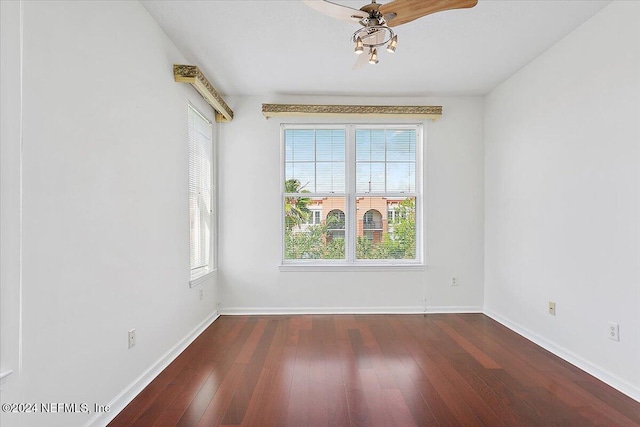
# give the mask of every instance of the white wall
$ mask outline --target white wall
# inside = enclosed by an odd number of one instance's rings
[[[498,87],[485,98],[485,242],[485,306],[488,313],[636,398],[640,400],[640,2],[614,2]],[[608,339],[608,321],[620,324],[620,343]],[[557,302],[557,316],[547,314],[548,300]]]
[[[0,394],[4,383],[14,379],[19,366],[20,292],[20,148],[20,115],[21,109],[20,86],[20,8],[19,2],[0,2],[0,92],[2,96],[0,100],[0,255],[0,378]]]
[[[16,3],[3,8],[2,44],[3,84],[2,157],[4,171],[6,152],[22,155],[21,185],[19,178],[2,182],[3,233],[20,219],[10,215],[11,224],[5,224],[5,212],[21,211],[15,204],[5,205],[5,196],[22,192],[22,233],[3,234],[3,247],[21,247],[22,266],[15,255],[2,252],[3,270],[6,265],[21,272],[21,278],[2,276],[2,296],[21,294],[19,322],[11,328],[21,334],[22,346],[2,334],[3,368],[17,371],[2,385],[2,402],[40,402],[121,404],[126,395],[114,400],[120,392],[132,392],[145,381],[134,382],[205,322],[213,320],[217,299],[214,278],[195,289],[189,288],[187,181],[187,104],[189,99],[212,117],[212,112],[190,86],[173,82],[172,64],[186,61],[138,2],[23,2],[21,29],[5,25],[5,12],[10,11],[14,25],[20,19]],[[0,421],[3,426],[80,426],[96,414],[26,414],[20,418],[4,413]],[[18,49],[23,36],[22,87],[17,73],[4,74],[5,60],[16,60],[15,49],[5,50],[6,44]],[[138,346],[127,350],[127,330],[137,328]],[[19,90],[5,92],[5,84],[22,89],[21,121]],[[5,116],[6,104],[17,109]],[[205,299],[199,300],[198,289],[204,289]],[[22,141],[13,129],[21,127]],[[5,366],[5,354],[10,354],[9,366]]]
[[[220,245],[220,284],[223,297],[223,313],[326,312],[423,312],[424,296],[429,311],[481,311],[483,302],[483,100],[479,97],[460,98],[382,99],[323,97],[273,96],[269,97],[238,97],[228,99],[234,108],[235,120],[221,128],[220,165],[221,190],[220,199],[221,240]],[[280,122],[301,122],[293,118],[266,120],[261,113],[261,104],[271,102],[332,104],[443,105],[444,115],[438,122],[424,121],[426,147],[425,193],[427,269],[422,271],[281,272],[278,267],[281,260],[281,241]],[[313,118],[312,123],[335,122],[345,120]],[[450,287],[451,276],[457,276],[460,286]]]

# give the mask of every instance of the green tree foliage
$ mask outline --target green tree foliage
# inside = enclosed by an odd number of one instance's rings
[[[285,259],[344,259],[345,255],[345,241],[341,238],[331,238],[328,232],[327,225],[311,225],[305,231],[295,231],[292,229],[285,229]]]
[[[286,230],[291,231],[295,226],[299,226],[307,220],[310,214],[310,210],[308,208],[311,199],[307,197],[289,196],[291,197],[285,197],[285,224]],[[308,193],[297,179],[290,179],[285,181],[285,193]]]
[[[396,217],[390,226],[391,232],[387,235],[391,241],[389,244],[391,258],[406,259],[414,259],[416,255],[416,218],[415,199],[411,198],[400,202],[396,210]]]

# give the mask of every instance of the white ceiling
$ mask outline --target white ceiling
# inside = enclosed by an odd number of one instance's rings
[[[379,65],[367,65],[358,71],[352,71],[356,58],[350,38],[359,25],[330,18],[317,12],[298,0],[234,0],[196,1],[143,0],[143,4],[186,57],[191,64],[199,66],[220,92],[227,95],[301,94],[328,95],[413,96],[446,95],[484,95],[515,72],[580,25],[611,1],[593,0],[480,0],[474,8],[440,12],[394,28],[399,38],[396,54],[379,51]],[[358,9],[368,1],[332,0]]]

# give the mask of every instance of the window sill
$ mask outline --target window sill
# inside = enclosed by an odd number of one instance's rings
[[[369,264],[331,264],[309,263],[293,263],[291,264],[283,264],[279,265],[279,270],[282,272],[294,272],[307,271],[311,272],[328,271],[398,271],[426,271],[426,265],[421,263]]]
[[[189,287],[194,287],[199,285],[210,278],[212,278],[217,271],[216,269],[208,271],[204,272],[203,272],[194,277],[193,276],[189,282]]]

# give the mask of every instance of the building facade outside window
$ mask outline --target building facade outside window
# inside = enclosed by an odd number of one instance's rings
[[[283,264],[302,265],[375,265],[418,264],[422,262],[421,216],[422,128],[418,125],[352,125],[316,126],[282,125],[283,163]]]

